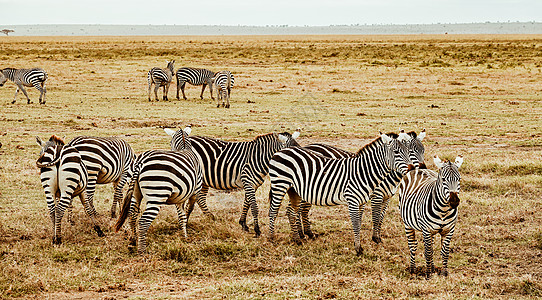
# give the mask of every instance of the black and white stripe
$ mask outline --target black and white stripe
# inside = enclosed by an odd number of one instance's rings
[[[417,247],[417,242],[414,231],[421,231],[423,236],[426,264],[426,278],[430,278],[434,270],[433,257],[433,236],[437,233],[441,235],[441,252],[443,263],[443,276],[448,274],[447,267],[450,242],[454,232],[457,219],[459,200],[458,194],[460,190],[460,174],[458,170],[464,159],[459,155],[453,163],[449,161],[443,162],[437,157],[434,158],[435,165],[439,168],[439,173],[426,169],[419,169],[411,171],[401,180],[399,191],[399,204],[400,212],[405,228],[410,255],[410,272],[415,273],[415,254]]]
[[[122,190],[129,177],[131,176],[131,166],[135,158],[135,154],[129,144],[125,141],[119,138],[111,137],[101,137],[79,136],[70,141],[68,145],[74,147],[79,151],[88,171],[88,184],[86,190],[86,194],[89,204],[93,207],[94,192],[96,188],[96,184],[106,184],[113,183],[114,189],[114,195],[111,210],[111,219],[116,217],[116,205],[122,206]]]
[[[154,83],[155,87],[154,91],[155,95],[155,100],[158,101],[157,92],[160,87],[163,87],[163,100],[168,102],[168,93],[169,87],[173,79],[174,70],[174,66],[175,60],[167,61],[167,67],[163,68],[153,67],[148,73],[148,100],[151,101],[151,87]]]
[[[193,203],[196,201],[196,195],[200,192],[202,185],[202,172],[200,163],[197,156],[193,153],[188,136],[190,128],[181,131],[181,138],[178,151],[169,151],[155,150],[147,151],[139,155],[134,165],[134,173],[118,220],[114,228],[119,231],[126,219],[130,214],[130,223],[133,235],[132,245],[137,235],[138,253],[143,254],[146,249],[146,237],[149,226],[157,216],[162,205],[174,204],[177,210],[180,225],[184,236],[187,237],[186,226],[187,219],[183,206],[186,200]],[[146,202],[145,209],[139,218],[138,227],[136,224],[142,200]]]
[[[405,173],[411,164],[407,148],[398,139],[397,134],[391,137],[383,133],[379,138],[360,149],[354,157],[335,159],[330,159],[305,148],[289,148],[276,153],[271,160],[270,167],[271,188],[270,192],[269,229],[270,239],[274,240],[274,224],[280,205],[285,194],[289,195],[291,208],[288,213],[294,241],[301,243],[298,231],[296,219],[301,201],[305,201],[314,205],[329,206],[347,204],[355,237],[355,246],[357,254],[361,254],[363,250],[360,244],[360,223],[364,205],[380,182],[393,170]]]
[[[381,243],[381,229],[389,200],[394,194],[403,176],[401,173],[392,170],[377,187],[370,197],[370,201],[372,216],[373,227],[372,240],[376,243]],[[424,162],[424,147],[421,141],[425,135],[425,129],[418,138],[414,131],[408,133],[408,137],[404,132],[399,134],[400,140],[407,145],[412,163],[416,166]],[[336,159],[339,158],[351,157],[356,154],[333,146],[322,144],[312,144],[304,147],[305,148],[314,151],[328,157]],[[305,234],[312,238],[313,234],[310,228],[310,221],[307,219],[311,204],[303,201],[300,205],[301,222],[297,224],[302,238]]]
[[[197,86],[203,85],[202,86],[200,97],[203,101],[203,94],[206,87],[209,86],[209,89],[211,97],[214,101],[212,84],[213,82],[214,72],[206,69],[198,68],[184,67],[178,69],[176,73],[177,90],[176,97],[179,101],[179,90],[182,90],[184,100],[187,100],[184,89],[187,82],[192,85]]]
[[[26,69],[22,69],[6,68],[1,70],[0,71],[0,87],[4,85],[4,84],[8,79],[14,82],[17,86],[14,98],[11,104],[14,104],[18,93],[19,89],[23,92],[27,99],[27,103],[30,104],[31,102],[26,91],[24,87],[34,87],[40,92],[39,103],[41,104],[45,104],[46,100],[45,101],[46,89],[45,84],[48,77],[47,73],[42,69],[38,68]]]
[[[220,100],[222,100],[222,107],[229,108],[230,106],[229,101],[231,94],[231,89],[234,84],[234,78],[230,71],[220,71],[215,74],[212,80],[213,84],[213,88],[216,89],[217,99],[217,107],[220,107]],[[226,100],[226,105],[225,103]]]
[[[197,199],[197,203],[205,214],[211,216],[206,204],[206,194],[210,188],[221,190],[232,190],[243,188],[245,192],[245,198],[242,213],[239,222],[245,231],[250,231],[245,221],[250,207],[254,220],[254,230],[257,237],[261,234],[258,222],[258,208],[255,196],[255,192],[263,183],[269,171],[269,161],[276,152],[287,147],[298,146],[296,139],[299,135],[299,130],[290,135],[286,132],[278,134],[272,133],[259,136],[249,142],[227,142],[207,137],[195,136],[190,138],[193,150],[201,162],[203,170],[203,184],[201,192]],[[166,133],[172,135],[171,146],[172,150],[179,149],[180,133],[167,128]],[[187,210],[188,217],[193,209],[193,202]]]
[[[95,216],[90,212],[90,208],[85,200],[84,195],[88,180],[87,171],[80,154],[76,148],[68,145],[64,145],[63,141],[53,136],[49,141],[43,144],[42,152],[36,163],[40,170],[40,176],[43,188],[45,192],[48,210],[53,224],[53,244],[61,244],[61,222],[65,211],[71,204],[74,197],[79,196],[87,214],[92,218],[94,224],[96,224]],[[102,237],[103,235],[100,228],[95,225],[94,227]]]

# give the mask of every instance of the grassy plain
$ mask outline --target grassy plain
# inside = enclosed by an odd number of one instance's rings
[[[522,298],[542,298],[542,228],[542,36],[484,36],[422,35],[416,36],[124,37],[0,37],[0,67],[41,67],[49,72],[47,105],[37,105],[38,91],[28,88],[33,104],[28,105],[21,93],[16,104],[10,104],[16,86],[9,82],[0,91],[0,298],[27,298],[132,299],[153,298],[312,299],[437,298],[441,299]],[[427,129],[426,154],[431,169],[433,154],[452,158],[461,153],[465,158],[459,219],[452,245],[449,277],[434,276],[430,281],[408,274],[408,252],[395,196],[391,201],[383,228],[383,244],[371,243],[370,209],[366,209],[362,230],[363,256],[356,257],[346,207],[314,208],[311,217],[318,238],[299,247],[289,242],[289,227],[282,208],[277,225],[278,243],[270,244],[265,237],[255,239],[237,226],[243,193],[213,193],[207,204],[219,219],[210,222],[197,209],[189,221],[189,240],[180,238],[173,207],[165,207],[150,229],[148,255],[139,257],[128,251],[127,232],[115,233],[108,229],[112,186],[99,186],[95,202],[108,236],[98,239],[79,203],[75,203],[76,226],[63,225],[63,244],[54,248],[51,243],[52,231],[35,162],[39,150],[34,137],[65,136],[67,140],[79,135],[122,136],[139,152],[149,149],[167,149],[170,141],[160,127],[180,127],[192,123],[193,134],[217,137],[232,141],[249,140],[259,134],[303,128],[299,143],[324,142],[354,151],[377,136],[379,131],[416,130]],[[148,102],[146,72],[153,66],[165,67],[165,59],[177,59],[176,67],[191,66],[231,70],[236,77],[230,109],[217,109],[206,90],[205,100],[199,100],[199,87],[187,86],[188,101]],[[261,223],[266,224],[268,181],[257,191]],[[423,266],[421,241],[418,247],[418,266]],[[175,98],[174,84],[169,93],[170,100]]]

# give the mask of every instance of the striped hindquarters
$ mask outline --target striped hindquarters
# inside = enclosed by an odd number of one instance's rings
[[[170,72],[169,72],[165,69],[154,67],[148,73],[148,77],[149,83],[155,84],[159,86],[163,86],[171,82],[172,80],[172,76]]]

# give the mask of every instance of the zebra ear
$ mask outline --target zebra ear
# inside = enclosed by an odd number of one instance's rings
[[[172,136],[174,135],[176,131],[173,130],[168,128],[164,128],[164,130],[168,135]]]
[[[279,141],[283,143],[286,143],[288,139],[287,137],[281,134],[278,134]]]
[[[192,125],[188,125],[183,131],[188,135],[190,135],[191,131],[192,131],[191,126]]]
[[[461,164],[462,166],[463,161],[463,157],[460,155],[458,155],[455,160],[455,165],[458,167],[456,168],[460,168]]]
[[[37,144],[41,147],[43,147],[45,143],[43,142],[39,136],[36,136],[36,140]]]
[[[404,131],[404,130],[399,133],[398,140],[402,142],[405,142],[411,139],[411,137],[407,134],[406,134]]]
[[[381,133],[381,138],[385,143],[389,144],[392,140],[392,138],[391,138],[387,135],[383,133]]]
[[[292,138],[295,139],[297,139],[300,135],[300,133],[301,129],[299,128],[292,134]]]
[[[426,134],[425,127],[419,135],[418,134],[418,139],[421,141],[425,138]]]
[[[436,155],[434,157],[434,163],[439,169],[442,168],[443,164],[442,160]]]

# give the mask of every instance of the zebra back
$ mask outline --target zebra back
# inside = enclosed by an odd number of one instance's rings
[[[153,67],[148,73],[148,78],[149,84],[153,83],[159,86],[163,86],[168,84],[172,82],[174,71],[174,66],[175,60],[171,60],[173,61],[168,61],[167,66],[166,68]]]
[[[205,84],[209,84],[214,76],[215,73],[207,69],[195,68],[188,67],[184,67],[178,69],[176,73],[177,83],[178,85],[182,85],[185,81],[193,85],[197,86]]]

